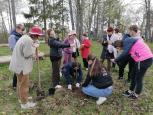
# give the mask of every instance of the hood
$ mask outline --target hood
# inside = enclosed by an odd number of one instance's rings
[[[14,35],[20,38],[22,36],[19,32],[18,34],[15,30],[11,32],[11,35]]]

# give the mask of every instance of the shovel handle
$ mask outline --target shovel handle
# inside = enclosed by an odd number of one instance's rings
[[[38,75],[38,86],[40,90],[41,88],[41,81],[40,72],[39,61],[38,48],[36,48],[36,59],[37,63]]]

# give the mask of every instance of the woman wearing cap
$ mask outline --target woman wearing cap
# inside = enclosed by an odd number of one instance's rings
[[[70,45],[68,42],[67,44],[63,43],[57,38],[56,39],[56,35],[53,29],[48,29],[47,33],[49,38],[48,40],[48,44],[50,47],[50,58],[52,65],[52,83],[53,87],[57,88],[61,88],[61,86],[59,82],[60,82],[60,69],[62,54],[62,48],[66,48],[70,47]]]
[[[83,61],[84,67],[87,71],[88,69],[88,65],[87,58],[90,53],[91,43],[91,42],[87,36],[87,35],[85,32],[82,37],[82,43],[80,48],[81,54]]]
[[[107,72],[104,66],[101,65],[101,63],[98,58],[97,59],[94,55],[90,54],[87,59],[88,60],[89,68],[87,75],[87,76],[84,83],[82,85],[83,89],[82,87],[83,94],[84,93],[87,95],[98,98],[97,103],[99,105],[103,103],[107,98],[106,97],[112,94],[112,86],[113,82],[111,77]]]
[[[17,77],[17,89],[18,97],[21,102],[21,108],[23,109],[27,109],[35,106],[36,104],[37,103],[28,102],[28,98],[29,84],[29,73],[32,71],[33,67],[33,56],[35,55],[36,49],[39,45],[37,43],[38,38],[42,35],[42,31],[40,27],[36,26],[35,26],[30,29],[29,35],[24,35],[19,39],[14,48],[12,56],[10,63],[9,68],[12,72],[16,73]]]
[[[74,40],[76,36],[76,32],[75,31],[71,31],[68,35],[68,37],[64,39],[64,43],[67,44],[71,44],[71,47],[70,48],[66,48],[63,50],[64,58],[63,64],[68,64],[66,63],[71,62],[72,59],[73,47],[75,47],[75,41]]]

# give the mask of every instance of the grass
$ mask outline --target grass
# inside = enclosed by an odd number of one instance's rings
[[[117,78],[117,72],[113,71],[112,78],[113,76],[114,84],[114,89],[113,93],[103,105],[99,106],[96,105],[95,100],[90,98],[80,97],[77,93],[68,91],[69,90],[64,90],[62,93],[60,92],[53,96],[49,96],[43,100],[42,100],[38,102],[38,106],[34,109],[30,110],[21,110],[17,98],[16,92],[12,90],[11,86],[12,80],[12,74],[8,69],[8,64],[1,64],[0,67],[0,115],[54,115],[58,115],[56,114],[65,115],[152,115],[153,113],[153,84],[152,86],[153,79],[152,74],[153,76],[153,67],[150,68],[147,73],[144,79],[144,88],[141,96],[139,100],[135,101],[132,101],[127,98],[122,96],[122,92],[128,88],[129,84],[128,84],[123,81],[118,81]],[[40,68],[41,72],[42,84],[43,89],[47,92],[51,84],[51,66],[49,58],[46,57],[44,60],[40,61]],[[100,57],[101,51],[101,45],[96,42],[93,42],[92,51],[95,54],[99,57]],[[37,66],[35,63],[34,66],[32,73],[30,75],[30,80],[37,83],[38,77]],[[0,55],[7,55],[11,52],[6,47],[2,47],[1,49],[0,47]],[[40,49],[42,51],[46,53],[50,52],[49,51],[49,47],[44,44],[41,44]],[[35,87],[34,89],[30,90],[30,94],[34,97],[36,97]],[[65,82],[63,78],[61,78],[62,85],[66,88]],[[82,64],[82,61],[80,57],[79,60]],[[84,70],[84,79],[86,74]],[[128,70],[126,69],[126,75],[127,77],[127,72]],[[151,48],[153,45],[151,44],[150,44]]]

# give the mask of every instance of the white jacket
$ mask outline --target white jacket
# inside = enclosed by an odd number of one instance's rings
[[[80,48],[80,41],[76,38],[75,37],[74,42],[73,52],[76,52],[76,49],[79,48]]]
[[[36,48],[34,46],[34,42],[31,37],[30,37],[27,35],[23,35],[18,41],[16,44],[14,49],[13,52],[9,67],[10,70],[15,73],[20,74],[22,71],[23,73],[23,75],[27,75],[28,74],[32,71],[33,67],[33,56],[35,53]]]

